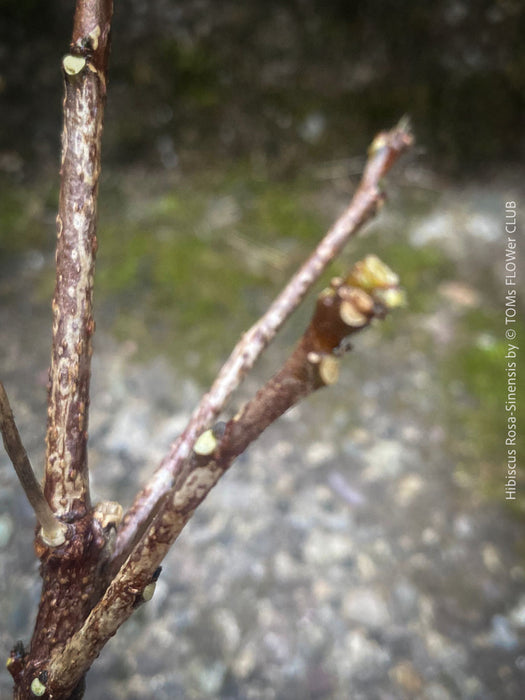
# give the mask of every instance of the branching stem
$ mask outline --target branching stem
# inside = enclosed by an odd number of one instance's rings
[[[104,645],[139,604],[150,598],[160,562],[198,506],[236,458],[287,409],[312,392],[337,380],[338,358],[348,347],[347,338],[400,303],[397,277],[375,258],[367,258],[344,280],[337,278],[319,296],[311,322],[287,361],[236,415],[225,423],[215,423],[235,389],[332,260],[384,202],[380,181],[413,140],[405,120],[392,130],[378,135],[372,144],[363,176],[351,203],[267,311],[241,339],[197,407],[185,429],[115,531],[119,518],[119,505],[91,508],[87,459],[87,434],[92,334],[95,328],[92,311],[93,279],[97,246],[96,231],[98,184],[101,166],[101,145],[113,0],[77,0],[70,52],[62,60],[65,86],[60,195],[57,222],[57,270],[53,307],[53,339],[49,388],[46,461],[44,489],[39,486],[21,441],[4,388],[0,383],[0,424],[5,446],[43,530],[35,542],[43,582],[41,600],[29,651],[16,644],[7,663],[15,682],[15,700],[43,696],[59,700],[76,700],[82,696],[85,675]]]
[[[412,144],[413,138],[406,118],[392,131],[380,133],[370,146],[368,160],[359,186],[350,204],[329,230],[316,249],[293,277],[266,312],[243,336],[220,371],[209,392],[204,395],[181,436],[175,441],[170,451],[146,485],[138,494],[132,506],[125,516],[118,533],[114,556],[116,562],[122,561],[129,553],[139,537],[143,534],[158,509],[158,505],[172,485],[184,462],[190,453],[197,436],[214,423],[232,394],[286,320],[298,306],[308,291],[346,244],[377,211],[385,199],[380,187],[381,181],[401,154]]]
[[[349,336],[368,326],[374,318],[382,318],[388,310],[402,304],[402,295],[397,286],[397,276],[372,255],[354,268],[345,280],[337,278],[319,296],[312,320],[290,357],[282,367],[226,425],[220,424],[201,433],[186,458],[182,459],[171,488],[162,496],[157,510],[146,531],[116,574],[109,567],[111,583],[82,626],[68,641],[65,647],[52,656],[48,669],[51,684],[54,678],[63,678],[66,670],[71,684],[77,681],[98,655],[106,642],[131,614],[152,582],[162,560],[196,509],[239,454],[290,407],[312,392],[337,380],[337,358],[348,345],[345,341]]]
[[[55,547],[64,543],[67,526],[58,520],[51,509],[44,496],[42,488],[37,479],[20,437],[4,385],[0,381],[0,428],[5,448],[12,463],[21,485],[35,513],[37,519],[41,526],[41,537],[48,546]]]

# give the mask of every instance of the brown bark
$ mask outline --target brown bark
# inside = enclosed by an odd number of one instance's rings
[[[260,434],[289,408],[313,391],[335,381],[337,359],[348,347],[347,338],[368,326],[374,318],[383,318],[387,311],[401,303],[401,294],[397,286],[397,277],[377,259],[371,256],[354,268],[346,280],[334,279],[331,286],[319,295],[312,321],[291,355],[284,365],[228,423],[217,425],[200,436],[178,473],[172,489],[164,496],[160,508],[145,534],[114,578],[100,601],[94,608],[82,628],[72,636],[65,648],[53,656],[48,666],[51,688],[54,677],[61,677],[66,667],[71,684],[75,682],[98,655],[102,647],[132,613],[156,575],[160,563],[198,506],[233,462]]]
[[[94,267],[97,245],[96,230],[97,194],[101,163],[101,140],[105,97],[111,1],[81,0],[77,6],[70,54],[63,59],[65,85],[60,194],[57,220],[56,283],[53,301],[53,338],[49,388],[45,492],[46,498],[56,513],[69,518],[82,518],[90,507],[87,456],[87,434],[91,353],[91,340],[94,330],[92,306]]]
[[[18,649],[9,668],[15,678],[15,698],[46,697],[60,698],[79,697],[82,693],[82,674],[66,689],[59,682],[52,693],[47,686],[47,664],[54,650],[61,647],[82,624],[101,593],[100,567],[104,559],[106,533],[92,512],[89,493],[87,454],[87,432],[91,352],[91,340],[94,330],[92,310],[93,279],[96,248],[96,203],[101,161],[101,139],[106,86],[112,0],[79,0],[77,4],[70,52],[63,60],[65,89],[59,210],[57,218],[56,284],[53,302],[53,338],[49,386],[46,464],[44,488],[45,499],[59,519],[68,525],[65,542],[59,546],[49,547],[37,533],[35,548],[40,561],[43,584],[40,604],[30,649],[27,654]]]
[[[6,451],[13,465],[19,480],[41,526],[40,535],[44,542],[50,546],[58,546],[64,543],[67,526],[55,516],[44,496],[41,485],[37,480],[29,459],[20,437],[3,384],[0,381],[0,429]]]
[[[53,341],[50,374],[45,482],[40,498],[52,523],[56,521],[65,537],[51,543],[38,531],[34,542],[43,580],[41,600],[29,652],[17,643],[7,663],[15,681],[15,698],[43,697],[63,700],[83,697],[84,675],[107,641],[138,605],[149,598],[163,558],[197,507],[238,455],[288,408],[313,391],[336,380],[338,358],[347,348],[347,338],[400,302],[396,277],[377,261],[368,258],[344,280],[336,279],[319,297],[311,322],[289,359],[270,381],[227,423],[212,425],[239,383],[329,263],[383,202],[379,182],[412,140],[405,124],[375,138],[362,180],[349,206],[262,318],[242,338],[193,415],[187,427],[146,487],[140,492],[119,530],[120,506],[112,502],[93,509],[90,502],[87,457],[87,440],[91,347],[94,324],[92,312],[93,279],[96,249],[96,216],[102,128],[106,87],[112,0],[78,0],[70,52],[63,60],[65,86],[60,199],[57,220],[57,274],[53,305]],[[22,476],[29,483],[29,466],[6,397],[0,394],[0,415],[3,435]]]
[[[114,557],[117,564],[122,562],[130,552],[137,540],[144,532],[158,508],[159,503],[171,487],[182,465],[189,455],[196,437],[216,420],[230,397],[285,321],[295,309],[332,260],[336,257],[345,245],[377,211],[384,201],[384,195],[380,188],[380,182],[403,152],[412,144],[412,136],[405,120],[391,131],[380,133],[374,140],[369,150],[369,157],[359,186],[350,204],[333,225],[315,250],[286,286],[267,311],[243,336],[220,371],[209,392],[204,395],[181,436],[175,442],[170,451],[146,485],[137,495],[132,506],[125,515],[121,526],[118,531]]]

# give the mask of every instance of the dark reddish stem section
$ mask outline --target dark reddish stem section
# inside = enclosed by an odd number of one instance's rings
[[[104,560],[107,534],[91,510],[87,458],[87,435],[92,335],[94,331],[92,307],[94,266],[97,246],[96,229],[98,184],[101,166],[101,140],[106,89],[112,0],[77,0],[70,53],[63,59],[65,89],[59,210],[57,217],[56,282],[53,300],[53,332],[48,405],[47,443],[44,496],[54,514],[67,526],[64,542],[57,546],[50,546],[38,533],[35,541],[36,553],[40,560],[43,585],[40,604],[30,649],[27,653],[18,645],[14,650],[8,666],[15,680],[15,698],[48,697],[57,700],[80,698],[83,691],[83,672],[71,686],[65,669],[56,682],[52,692],[47,688],[48,664],[55,650],[62,647],[81,626],[103,591],[100,569]]]
[[[92,307],[94,269],[97,245],[96,230],[98,184],[101,167],[101,144],[112,4],[111,0],[79,0],[76,10],[70,55],[63,60],[65,82],[64,121],[62,142],[61,182],[57,220],[56,283],[53,301],[53,336],[48,407],[46,469],[44,493],[53,510],[60,516],[81,518],[90,507],[87,455],[87,435],[91,355],[92,351],[91,340],[94,330]]]

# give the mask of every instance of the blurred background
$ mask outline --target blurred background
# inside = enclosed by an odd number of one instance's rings
[[[519,221],[524,187],[525,16],[520,1],[354,2],[307,0],[280,1],[124,0],[116,3],[100,189],[90,460],[94,500],[113,499],[128,504],[178,433],[238,337],[263,311],[347,203],[358,182],[373,135],[409,114],[418,142],[385,182],[389,200],[380,215],[327,272],[323,283],[368,253],[375,253],[399,274],[408,296],[408,306],[357,339],[337,386],[318,393],[269,429],[229,472],[196,514],[167,559],[153,601],[139,610],[107,647],[89,675],[86,698],[348,699],[494,700],[521,698],[525,681],[525,492],[522,472],[514,501],[505,501],[506,453],[504,298],[505,202],[516,201]],[[73,3],[2,0],[0,12],[0,368],[29,454],[39,471],[43,465],[62,94],[60,63],[71,34]],[[40,589],[32,548],[33,518],[5,454],[0,452],[0,648],[5,658],[16,639],[29,640]],[[310,316],[313,297],[291,320],[233,402],[228,416],[279,366]],[[519,308],[523,310],[524,251],[518,238]],[[9,697],[10,678],[1,672],[0,697]],[[517,321],[517,346],[525,340],[523,322]]]

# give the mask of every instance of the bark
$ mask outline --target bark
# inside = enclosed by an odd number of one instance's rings
[[[82,624],[103,590],[99,573],[106,551],[107,533],[93,512],[90,502],[87,457],[87,434],[91,351],[91,340],[94,330],[92,310],[93,280],[96,249],[96,203],[101,161],[100,155],[104,104],[105,100],[112,0],[79,0],[77,4],[70,53],[62,59],[65,88],[59,209],[57,219],[56,283],[53,301],[53,336],[48,403],[47,445],[44,490],[45,499],[57,517],[67,525],[66,540],[59,546],[51,547],[37,534],[34,547],[40,560],[43,584],[40,604],[30,649],[26,654],[19,645],[11,655],[8,667],[15,679],[15,698],[46,697],[60,698],[77,697],[82,693],[83,673],[66,689],[58,682],[56,693],[47,688],[48,673],[46,667],[53,652],[62,646]]]
[[[58,515],[80,519],[90,508],[87,456],[87,434],[91,353],[91,338],[95,328],[92,310],[94,268],[97,245],[96,232],[97,193],[101,164],[101,144],[109,39],[110,1],[81,0],[77,6],[70,54],[63,59],[65,85],[60,194],[57,220],[56,283],[53,301],[53,338],[49,390],[46,465],[44,493],[52,508]]]
[[[53,339],[49,387],[46,464],[43,494],[36,484],[5,394],[0,392],[0,422],[4,440],[21,479],[41,509],[40,520],[47,519],[50,527],[58,523],[59,538],[49,540],[38,527],[34,541],[43,583],[41,600],[29,651],[17,642],[7,663],[15,682],[15,699],[39,697],[61,700],[82,698],[85,674],[108,640],[138,605],[150,599],[164,556],[203,499],[240,453],[287,409],[312,392],[337,380],[338,359],[348,347],[348,338],[400,303],[397,277],[374,258],[365,259],[345,280],[337,279],[319,296],[312,320],[292,354],[270,381],[227,423],[215,423],[231,395],[285,321],[344,245],[378,209],[385,199],[379,183],[412,139],[405,123],[378,136],[372,144],[362,181],[349,206],[262,318],[241,339],[173,447],[120,524],[123,509],[112,501],[91,507],[87,458],[87,440],[91,347],[94,324],[92,311],[93,281],[96,250],[96,217],[102,129],[106,88],[112,0],[77,0],[70,52],[63,60],[65,86],[60,195],[57,222],[57,274],[53,305]]]
[[[312,320],[294,351],[284,365],[227,424],[220,423],[200,435],[177,475],[172,488],[163,498],[159,510],[145,534],[114,578],[100,601],[94,608],[82,628],[72,636],[63,651],[54,655],[48,666],[50,678],[61,677],[66,670],[71,683],[75,682],[97,657],[102,647],[139,605],[151,596],[151,588],[157,578],[161,561],[199,505],[236,458],[270,425],[288,409],[310,393],[337,380],[337,359],[349,348],[348,337],[364,329],[376,318],[383,318],[387,311],[403,303],[397,277],[375,257],[371,256],[352,270],[346,280],[335,278],[330,287],[320,294]]]
[[[47,545],[56,546],[64,544],[67,527],[64,523],[60,522],[53,512],[44,496],[41,486],[36,477],[19,434],[4,386],[0,381],[0,427],[6,451],[13,465],[21,485],[30,503],[41,526],[40,536]]]
[[[138,494],[118,530],[114,556],[114,569],[127,557],[140,536],[144,533],[190,452],[196,437],[216,420],[230,397],[285,321],[295,309],[332,260],[338,255],[344,246],[380,208],[385,198],[380,186],[381,181],[399,157],[412,143],[412,136],[405,120],[389,132],[380,133],[374,140],[369,150],[369,157],[359,186],[349,205],[328,232],[316,249],[295,275],[261,318],[243,336],[220,371],[209,392],[205,394],[192,416],[186,429],[176,441],[150,480]]]

